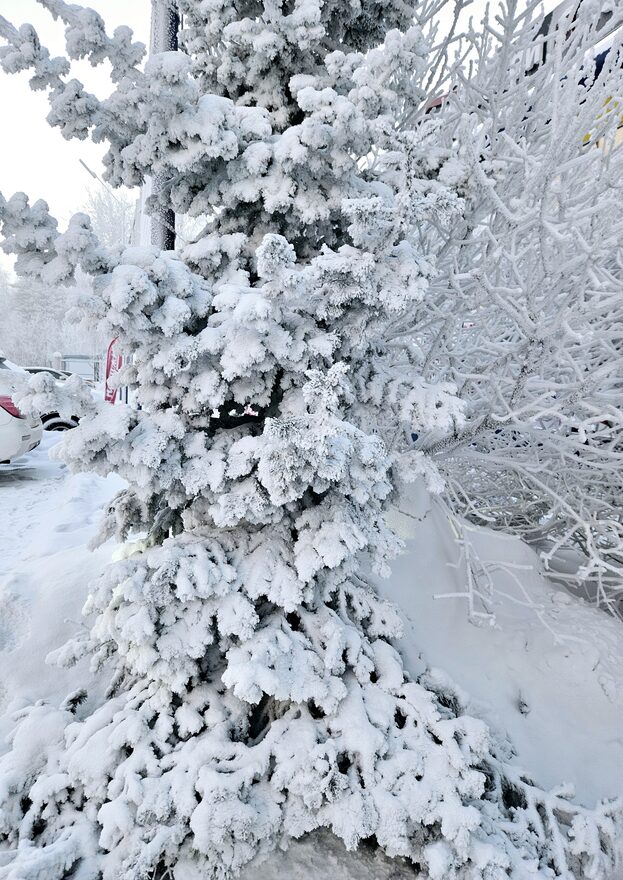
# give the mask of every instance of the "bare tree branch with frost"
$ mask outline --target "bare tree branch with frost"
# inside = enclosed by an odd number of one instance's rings
[[[622,434],[623,350],[623,150],[616,148],[623,90],[621,31],[616,32],[598,77],[595,65],[595,23],[606,4],[584,3],[572,22],[572,8],[555,36],[550,37],[546,61],[530,76],[524,75],[536,30],[532,16],[512,2],[503,5],[495,21],[463,36],[462,56],[471,59],[469,74],[464,64],[455,66],[446,80],[447,96],[437,117],[422,120],[422,135],[438,159],[426,158],[432,175],[444,160],[443,180],[461,197],[465,210],[444,228],[428,222],[421,230],[423,250],[436,255],[436,271],[427,297],[414,309],[412,326],[397,326],[397,336],[413,335],[426,379],[453,382],[465,407],[465,423],[441,438],[420,431],[417,447],[435,460],[446,481],[446,497],[454,510],[476,522],[517,533],[537,545],[547,566],[555,566],[561,549],[576,548],[578,561],[568,583],[582,584],[598,603],[617,613],[623,588],[623,438]],[[614,8],[611,29],[623,20],[623,10]]]

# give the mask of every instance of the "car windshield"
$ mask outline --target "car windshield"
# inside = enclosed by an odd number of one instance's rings
[[[49,373],[54,377],[59,380],[64,380],[68,378],[72,375],[70,372],[58,370],[53,368],[47,367],[25,367],[24,369],[31,374],[36,374],[45,372]]]

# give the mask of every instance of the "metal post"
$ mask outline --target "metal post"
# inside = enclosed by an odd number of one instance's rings
[[[178,50],[178,35],[180,24],[180,17],[176,0],[152,0],[152,12],[150,50],[152,54],[162,52]],[[176,238],[175,229],[175,212],[166,204],[167,198],[156,210],[151,216],[151,244],[162,250],[174,250]],[[165,174],[155,174],[152,180],[152,195],[157,198],[159,194],[166,190],[168,180]]]

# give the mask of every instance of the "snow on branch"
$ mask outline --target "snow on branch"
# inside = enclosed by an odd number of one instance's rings
[[[474,66],[469,77],[459,65],[449,94],[427,136],[433,150],[444,149],[453,155],[453,184],[464,203],[463,213],[446,228],[427,233],[428,246],[439,255],[430,294],[414,314],[413,336],[422,350],[430,378],[454,381],[465,410],[465,423],[446,438],[422,437],[418,447],[432,456],[444,477],[454,509],[478,522],[519,533],[540,549],[546,564],[555,567],[558,553],[565,548],[576,548],[579,562],[573,580],[602,605],[618,614],[623,586],[623,525],[621,519],[623,444],[621,305],[623,298],[623,214],[621,210],[622,151],[618,146],[620,118],[616,96],[623,92],[621,30],[615,32],[610,50],[596,63],[593,59],[595,7],[583,4],[568,33],[562,28],[550,41],[546,62],[528,77],[522,64],[533,42],[535,25],[511,3],[501,9],[496,28],[468,35]]]

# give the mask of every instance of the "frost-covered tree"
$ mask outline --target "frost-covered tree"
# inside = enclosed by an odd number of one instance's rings
[[[10,284],[10,275],[7,269],[0,265],[0,296],[5,297],[8,295]]]
[[[68,320],[75,297],[90,285],[89,279],[84,274],[76,288],[69,289],[62,286],[43,283],[35,278],[18,278],[0,289],[0,308],[2,312],[2,321],[0,325],[0,349],[14,362],[28,366],[51,365],[53,353],[57,351],[90,354],[94,351],[94,333],[79,329]]]
[[[102,244],[110,249],[119,244],[127,245],[131,243],[136,208],[135,201],[126,192],[115,193],[107,187],[89,188],[88,196],[81,210],[88,214],[94,232]]]
[[[460,216],[465,204],[455,188],[453,156],[430,155],[419,129],[430,55],[413,7],[398,0],[210,4],[179,0],[185,23],[180,52],[152,56],[142,70],[142,51],[125,28],[109,37],[95,12],[57,0],[40,1],[66,24],[67,57],[110,62],[115,91],[100,102],[69,76],[69,59],[51,58],[29,25],[16,30],[0,18],[0,61],[7,72],[33,69],[33,86],[50,90],[50,120],[67,135],[108,141],[107,176],[112,185],[136,186],[148,175],[169,181],[160,191],[178,213],[210,218],[201,234],[178,253],[102,247],[82,214],[61,234],[40,201],[31,207],[23,195],[0,201],[3,234],[21,272],[57,282],[71,280],[76,266],[95,276],[94,291],[81,308],[110,335],[120,336],[129,357],[123,380],[135,386],[140,409],[110,408],[82,423],[64,446],[75,467],[122,473],[129,485],[111,504],[104,531],[126,540],[122,557],[91,589],[92,630],[57,652],[66,664],[87,653],[112,671],[109,693],[99,706],[77,691],[59,709],[40,704],[22,711],[9,754],[0,761],[0,838],[14,853],[0,872],[1,880],[229,877],[259,853],[324,826],[352,848],[370,838],[391,855],[406,855],[429,880],[607,877],[615,869],[618,804],[576,807],[565,789],[547,795],[507,762],[508,753],[444,686],[408,676],[396,647],[400,617],[373,589],[369,571],[384,572],[398,545],[383,516],[398,481],[421,476],[436,488],[440,480],[433,457],[411,447],[413,432],[445,437],[462,426],[465,411],[452,382],[428,382],[413,337],[395,332],[427,294],[435,268],[421,235]],[[397,133],[398,118],[413,120]]]
[[[447,496],[456,511],[478,522],[515,532],[541,547],[547,565],[562,549],[576,548],[579,570],[569,577],[612,611],[620,611],[623,588],[623,385],[623,225],[621,123],[623,10],[601,2],[569,7],[556,32],[550,34],[544,63],[529,76],[537,23],[516,3],[503,4],[495,27],[467,34],[465,51],[472,59],[471,75],[461,66],[449,72],[443,87],[448,93],[440,112],[422,126],[422,136],[431,147],[427,166],[434,174],[445,156],[454,156],[438,172],[463,200],[465,210],[445,227],[426,230],[425,250],[435,256],[436,273],[426,297],[398,333],[413,333],[423,353],[427,381],[453,381],[465,406],[465,422],[443,438],[422,432],[417,448],[434,457],[444,476]],[[613,31],[609,45],[602,42],[605,31]]]

